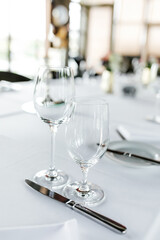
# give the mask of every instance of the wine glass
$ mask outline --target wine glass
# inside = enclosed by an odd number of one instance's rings
[[[99,203],[104,197],[104,193],[102,189],[98,186],[94,184],[87,181],[88,170],[97,163],[106,151],[109,141],[109,114],[108,105],[105,99],[83,98],[75,98],[73,102],[74,108],[70,121],[66,125],[66,136],[69,153],[71,157],[80,167],[82,172],[83,178],[81,182],[76,181],[76,182],[66,185],[64,189],[64,195],[68,198],[85,205],[91,205]]]
[[[148,117],[148,121],[149,120],[158,124],[160,124],[160,79],[157,79],[157,81],[154,87],[155,95],[155,102],[154,113],[153,115]]]
[[[72,109],[73,109],[72,104],[72,99],[74,95],[74,79],[72,69],[68,67],[64,67],[57,68],[50,66],[43,66],[39,68],[34,91],[34,99],[33,97],[34,106],[39,117],[46,123],[47,123],[50,128],[51,132],[51,156],[49,168],[48,170],[43,170],[39,172],[34,176],[34,180],[41,185],[45,186],[49,188],[58,188],[62,187],[66,184],[68,180],[68,176],[63,171],[55,169],[55,139],[57,131],[59,126],[67,121],[71,117]]]
[[[152,115],[148,116],[147,115],[147,120],[151,121],[155,123],[160,124],[160,78],[157,76],[159,65],[155,63],[153,65],[152,63],[150,76],[151,80],[151,84],[150,84],[152,88],[154,91],[155,99],[155,103],[153,108],[153,112]]]

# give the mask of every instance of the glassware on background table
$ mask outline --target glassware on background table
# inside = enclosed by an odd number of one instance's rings
[[[160,79],[157,79],[157,86],[155,86],[156,101],[155,102],[155,114],[153,116],[152,121],[156,122],[156,123],[160,124]]]
[[[63,171],[55,169],[55,139],[57,131],[59,126],[67,121],[71,116],[73,108],[72,103],[72,99],[74,95],[74,79],[72,69],[68,67],[57,68],[49,66],[41,66],[38,72],[34,93],[34,106],[38,115],[43,121],[49,125],[51,132],[51,159],[50,164],[48,170],[43,170],[39,172],[34,176],[34,180],[39,184],[45,186],[49,188],[58,188],[62,187],[66,184],[68,180],[68,176]]]
[[[71,117],[70,121],[66,124],[66,136],[69,153],[73,160],[80,166],[83,176],[82,182],[77,181],[73,183],[67,185],[64,189],[64,195],[68,198],[80,203],[90,205],[99,203],[104,197],[104,193],[102,189],[98,186],[94,184],[87,182],[88,170],[96,164],[106,151],[109,141],[109,119],[108,106],[107,102],[103,99],[95,99],[75,98],[74,105],[74,110]],[[96,180],[96,174],[95,176],[95,182]]]
[[[148,116],[147,119],[147,120],[160,124],[160,79],[157,75],[158,70],[159,66],[159,65],[155,63],[156,64],[152,64],[151,71],[151,84],[150,84],[154,91],[155,97],[155,103],[153,109],[154,113],[153,111],[152,115]]]
[[[159,82],[159,86],[156,87],[155,85],[155,106],[153,107],[154,111],[153,115],[147,117],[147,120],[160,124],[160,79]]]

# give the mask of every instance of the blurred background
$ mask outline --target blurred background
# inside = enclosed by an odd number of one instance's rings
[[[73,66],[75,77],[85,77],[102,76],[104,80],[103,86],[108,92],[112,92],[112,79],[111,73],[118,74],[136,74],[145,86],[156,77],[154,76],[159,73],[160,47],[160,0],[64,0],[0,0],[0,71],[10,71],[27,76],[32,78],[35,74],[39,65],[50,63],[56,66],[65,65]],[[110,86],[106,85],[106,81],[110,81]]]

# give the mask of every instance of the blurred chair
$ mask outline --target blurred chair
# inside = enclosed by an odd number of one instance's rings
[[[6,71],[0,71],[0,81],[3,80],[11,82],[17,82],[30,81],[31,79],[29,78],[15,73]]]

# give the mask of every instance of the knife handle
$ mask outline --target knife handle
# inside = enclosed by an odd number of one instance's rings
[[[109,228],[119,233],[126,233],[127,229],[126,227],[111,219],[96,212],[94,212],[94,211],[79,204],[78,204],[71,200],[70,199],[67,203],[66,201],[66,205],[70,207],[74,210],[78,212],[83,214],[84,215],[89,217],[104,225],[104,226]]]

